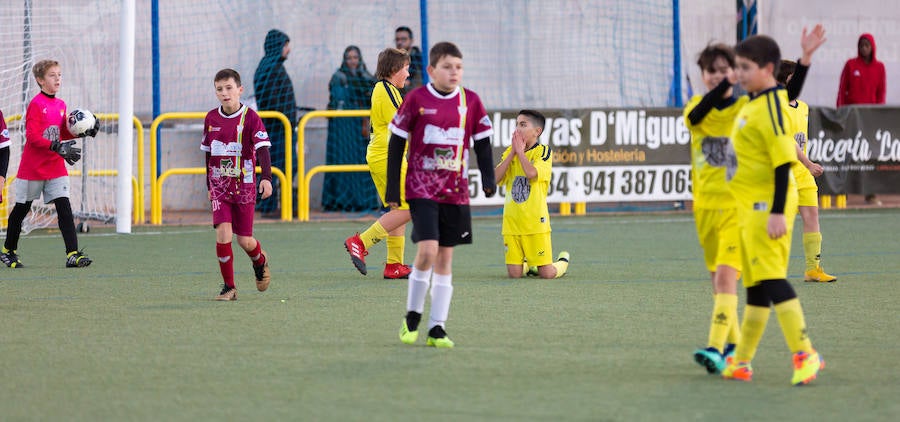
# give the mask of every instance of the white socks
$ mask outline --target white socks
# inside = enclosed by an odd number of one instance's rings
[[[437,325],[444,327],[448,316],[453,291],[452,280],[452,274],[443,275],[435,273],[432,277],[431,296],[431,304],[430,319],[428,325],[429,330],[433,327]]]
[[[435,273],[431,270],[422,272],[414,267],[409,275],[408,285],[407,310],[416,312],[420,314],[424,313],[426,295],[431,284],[431,306],[429,322],[427,327],[429,330],[436,325],[444,326],[449,314],[449,310],[453,292],[452,279],[452,274],[443,275]]]
[[[416,312],[420,314],[424,313],[425,298],[428,291],[430,280],[432,276],[432,270],[425,271],[421,271],[413,267],[408,280],[408,287],[407,310]]]

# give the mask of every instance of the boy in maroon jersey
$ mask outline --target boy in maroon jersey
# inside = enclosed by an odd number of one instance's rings
[[[24,267],[17,254],[18,242],[23,222],[31,208],[32,202],[42,196],[45,203],[54,203],[57,213],[58,225],[63,237],[66,250],[66,267],[86,267],[93,261],[78,249],[78,243],[73,214],[69,198],[69,182],[66,162],[71,165],[81,159],[81,149],[75,146],[74,135],[67,130],[66,121],[67,114],[65,102],[56,96],[61,87],[61,68],[58,62],[51,60],[41,60],[32,67],[33,74],[41,90],[28,105],[25,117],[26,139],[15,183],[14,206],[10,214],[7,235],[4,245],[0,250],[0,261],[12,269]],[[98,123],[92,128],[77,136],[96,136]]]
[[[408,282],[407,312],[398,335],[403,343],[414,344],[418,337],[418,326],[424,309],[425,297],[430,285],[432,301],[426,346],[451,349],[455,344],[447,337],[445,327],[452,296],[452,253],[455,245],[472,243],[467,172],[468,148],[473,144],[482,178],[483,190],[488,197],[494,196],[495,187],[490,136],[493,132],[490,120],[478,95],[459,86],[463,73],[462,54],[455,44],[440,41],[430,49],[428,71],[432,82],[409,93],[389,126],[391,133],[388,150],[386,202],[395,209],[400,201],[400,172],[405,143],[409,141],[405,192],[413,224],[412,241],[417,243],[417,253]]]
[[[236,235],[238,243],[251,259],[258,290],[263,292],[268,288],[270,277],[267,252],[263,251],[260,244],[252,235],[256,197],[255,168],[258,159],[262,172],[258,191],[263,199],[272,195],[270,144],[267,132],[260,118],[256,112],[239,101],[243,90],[239,73],[231,69],[223,69],[216,73],[214,80],[215,91],[221,106],[208,112],[204,124],[203,140],[200,147],[206,154],[207,185],[212,208],[213,224],[216,231],[216,251],[224,284],[220,293],[215,299],[221,301],[237,300],[233,269],[232,234]]]

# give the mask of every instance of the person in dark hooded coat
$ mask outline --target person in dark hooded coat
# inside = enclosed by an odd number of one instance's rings
[[[271,29],[265,39],[264,48],[265,54],[258,66],[254,75],[254,88],[258,111],[277,111],[283,113],[292,123],[291,132],[296,121],[296,100],[292,82],[284,66],[284,62],[290,52],[290,39],[286,34],[276,29]],[[285,127],[279,119],[262,119],[271,140],[271,165],[284,171],[285,167]],[[262,212],[264,216],[279,217],[278,206],[280,199],[280,182],[276,177],[273,181],[273,193],[271,197],[257,202],[256,210]],[[292,144],[291,150],[294,174],[288,176],[295,180],[297,166],[296,147]],[[293,204],[297,205],[296,190],[292,193]]]
[[[358,47],[351,45],[345,49],[341,66],[333,75],[329,83],[329,97],[328,110],[368,110],[371,106],[371,94],[375,79],[367,69]],[[380,200],[369,175],[360,172],[348,173],[325,173],[322,195],[322,207],[327,211],[359,211],[379,209]],[[326,151],[326,164],[365,164],[367,147],[369,142],[369,119],[358,117],[329,118]]]

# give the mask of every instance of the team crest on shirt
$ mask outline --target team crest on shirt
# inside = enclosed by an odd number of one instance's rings
[[[747,119],[746,116],[741,116],[738,120],[738,126],[739,128],[743,128],[746,124],[747,123]]]

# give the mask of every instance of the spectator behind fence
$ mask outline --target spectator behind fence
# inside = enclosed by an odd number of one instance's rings
[[[254,75],[254,88],[257,105],[257,109],[261,111],[277,111],[283,113],[291,123],[291,131],[296,121],[296,101],[292,82],[283,64],[290,52],[290,39],[286,34],[276,29],[272,29],[267,34],[264,45],[264,56],[260,61]],[[286,136],[284,124],[278,119],[267,118],[262,120],[268,132],[271,143],[271,166],[285,171],[285,142]],[[273,178],[273,193],[270,197],[260,200],[256,206],[256,210],[262,213],[263,217],[272,218],[280,217],[278,206],[280,199],[280,182],[279,178]],[[292,174],[287,176],[295,179],[297,166],[296,149],[295,145],[291,145],[293,168]],[[297,205],[296,189],[292,192],[293,204]]]
[[[870,33],[864,33],[858,39],[858,56],[847,61],[841,74],[837,99],[837,107],[856,104],[884,104],[886,93],[886,73],[884,64],[876,59],[876,46],[874,38]],[[881,204],[874,193],[864,191],[866,203],[876,205]]]
[[[328,105],[328,110],[354,110],[369,109],[371,102],[371,91],[375,81],[367,69],[358,47],[351,45],[345,49],[341,66],[333,75],[329,83],[330,99]],[[376,209],[379,203],[379,198],[368,174],[357,172],[325,173],[322,195],[322,206],[325,211],[356,211]],[[366,164],[366,151],[369,138],[369,119],[357,117],[329,118],[326,151],[326,164]]]
[[[410,57],[409,76],[406,81],[405,85],[401,88],[404,95],[423,84],[422,61],[422,51],[417,47],[413,46],[413,31],[408,27],[402,26],[395,29],[395,42],[396,48],[405,50],[409,53]]]

